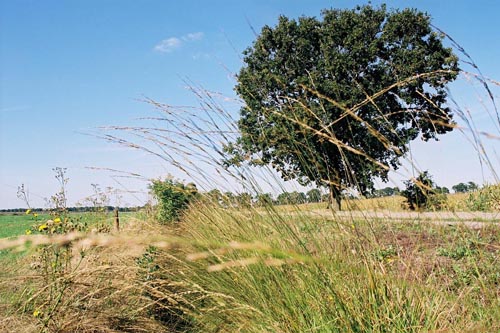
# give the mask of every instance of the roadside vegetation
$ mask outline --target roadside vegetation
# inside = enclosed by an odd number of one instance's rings
[[[18,196],[25,199],[25,213],[15,216],[1,215],[0,272],[0,332],[282,332],[500,332],[500,184],[459,183],[450,190],[435,184],[430,171],[418,170],[416,177],[408,177],[404,188],[374,188],[375,179],[388,180],[388,169],[397,169],[407,156],[409,142],[417,138],[435,139],[459,126],[453,116],[470,123],[460,108],[447,105],[447,83],[459,78],[463,70],[454,49],[443,46],[445,34],[432,28],[429,16],[414,10],[393,11],[367,6],[348,11],[334,10],[323,12],[323,19],[302,18],[297,21],[282,17],[275,28],[265,27],[245,56],[246,65],[238,76],[237,92],[243,100],[238,120],[221,105],[217,95],[201,88],[190,87],[200,100],[200,109],[179,109],[147,99],[161,114],[161,126],[112,127],[102,138],[152,154],[185,172],[190,182],[167,177],[150,181],[152,201],[139,211],[130,214],[117,230],[115,217],[109,210],[109,197],[95,185],[95,195],[87,201],[92,210],[84,214],[72,213],[67,205],[67,176],[64,168],[54,169],[60,189],[49,199],[49,209],[42,212],[32,208],[22,185]],[[308,190],[290,190],[279,177],[309,186]],[[497,84],[477,74],[476,79],[488,90]],[[485,165],[492,166],[478,144],[478,153]],[[479,133],[471,130],[475,143],[482,142]],[[262,189],[263,183],[273,188],[269,193]],[[465,220],[458,213],[468,212]]]

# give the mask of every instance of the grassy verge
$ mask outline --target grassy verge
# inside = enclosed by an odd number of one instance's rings
[[[25,327],[26,332],[92,330],[103,332],[139,332],[145,329],[157,332],[396,332],[453,331],[490,332],[500,330],[500,229],[494,223],[475,231],[463,226],[434,225],[427,223],[408,223],[362,218],[338,219],[335,214],[311,216],[304,207],[265,207],[257,209],[228,209],[201,202],[192,206],[181,222],[164,227],[123,215],[124,229],[118,234],[88,235],[72,243],[72,256],[66,268],[47,272],[43,270],[57,263],[53,257],[42,257],[38,251],[16,259],[16,268],[3,271],[0,287],[3,316],[0,327],[10,330]]]
[[[161,304],[158,319],[178,323],[177,330],[187,329],[191,332],[231,332],[238,330],[249,332],[397,332],[445,331],[494,331],[500,329],[499,296],[499,229],[495,225],[476,231],[462,227],[435,226],[426,224],[406,224],[364,220],[338,221],[333,218],[312,218],[306,215],[269,212],[265,215],[254,211],[229,212],[212,208],[191,212],[178,232],[191,247],[165,252],[158,249],[150,249],[146,267],[149,271],[147,287],[152,289],[151,300]],[[170,281],[166,287],[160,281]]]

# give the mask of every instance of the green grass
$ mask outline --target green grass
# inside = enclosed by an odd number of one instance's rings
[[[19,214],[0,214],[0,238],[10,238],[23,235],[34,225],[51,218],[49,214],[39,214],[36,220],[33,215]],[[78,219],[79,223],[85,223],[90,230],[98,223],[110,226],[113,226],[114,218],[113,213],[99,213],[87,212],[85,213],[72,213],[71,216]],[[13,251],[9,249],[4,250],[0,250],[0,265],[6,265],[12,263],[14,263],[28,253],[27,251]],[[129,221],[137,216],[137,213],[133,212],[122,212],[120,215],[120,223],[122,226],[126,225]]]
[[[21,214],[17,215],[11,214],[0,214],[0,238],[4,238],[13,237],[25,234],[26,230],[30,229],[36,222],[35,218],[31,215]],[[113,226],[114,216],[112,212],[106,213],[99,213],[87,212],[85,213],[72,213],[71,216],[78,218],[82,223],[86,223],[90,228],[98,222]],[[125,224],[132,218],[136,217],[138,213],[132,212],[120,212],[120,223]],[[40,221],[44,221],[51,218],[49,214],[41,214],[36,218]]]
[[[4,238],[18,236],[24,234],[26,230],[30,228],[35,222],[33,216],[24,214],[20,215],[14,215],[0,214],[0,238]],[[38,218],[40,220],[47,219],[49,215],[39,215]]]

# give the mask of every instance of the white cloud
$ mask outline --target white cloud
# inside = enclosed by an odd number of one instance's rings
[[[163,40],[156,45],[153,49],[158,52],[165,53],[169,53],[181,47],[184,42],[189,42],[202,40],[204,36],[204,32],[195,32],[193,33],[189,33],[180,37],[171,37]]]
[[[175,37],[170,37],[172,38],[165,39],[163,40],[154,47],[154,50],[160,52],[165,53],[169,53],[176,49],[180,47],[182,43],[181,40]]]
[[[184,40],[187,41],[195,41],[200,40],[204,37],[204,33],[202,32],[196,32],[194,33],[189,33],[181,38]]]
[[[211,55],[208,53],[204,53],[200,52],[193,55],[192,54],[192,59],[195,60],[207,60],[211,59]]]

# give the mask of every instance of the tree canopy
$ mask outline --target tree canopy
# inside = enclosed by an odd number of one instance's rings
[[[467,182],[469,183],[462,183],[462,182],[453,186],[452,187],[455,193],[462,193],[471,192],[476,190],[480,187],[477,184],[471,181]]]
[[[305,185],[311,183],[327,187],[340,208],[341,191],[346,188],[356,188],[362,195],[372,190],[374,176],[386,181],[389,169],[400,166],[399,158],[408,151],[408,143],[420,136],[425,142],[453,129],[452,111],[446,106],[446,84],[456,78],[459,70],[456,57],[450,49],[443,46],[441,36],[432,30],[429,15],[413,9],[389,12],[384,5],[378,8],[364,6],[351,10],[330,9],[322,11],[322,19],[311,17],[301,17],[297,20],[281,16],[276,27],[264,26],[251,47],[244,52],[244,67],[239,71],[236,91],[244,102],[238,124],[240,135],[236,142],[227,145],[226,150],[233,156],[229,163],[239,163],[248,160],[253,164],[272,166],[285,179],[295,179]]]

